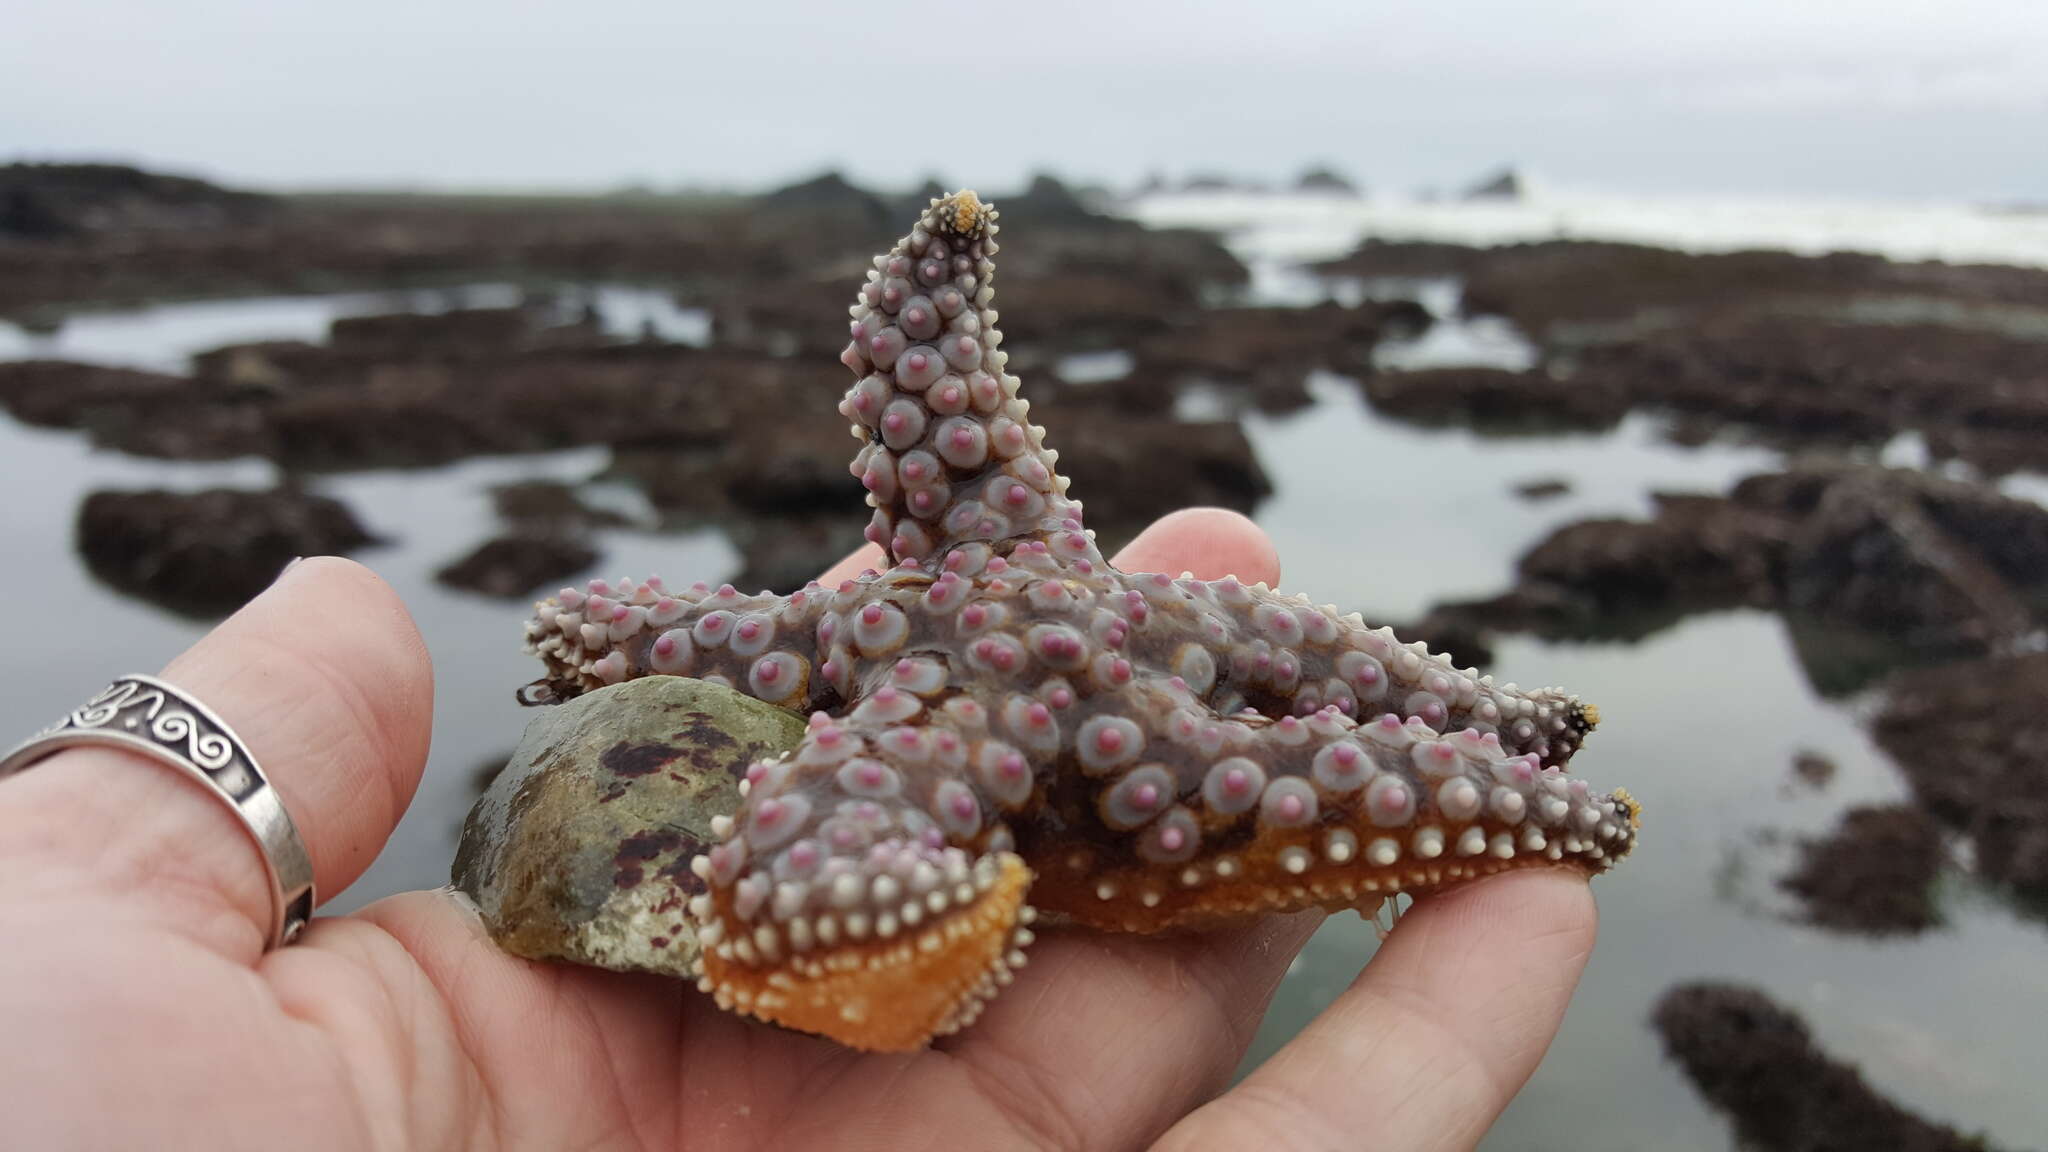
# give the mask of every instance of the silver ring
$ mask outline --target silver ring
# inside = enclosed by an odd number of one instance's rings
[[[178,688],[152,677],[131,674],[120,677],[85,705],[0,757],[0,780],[66,747],[95,744],[129,749],[170,765],[200,780],[227,801],[259,844],[273,903],[267,948],[274,949],[292,941],[310,920],[315,902],[312,865],[306,847],[281,799],[239,737],[217,715]]]

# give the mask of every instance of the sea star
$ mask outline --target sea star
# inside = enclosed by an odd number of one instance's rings
[[[1097,929],[1150,932],[1284,909],[1361,907],[1487,873],[1543,864],[1602,871],[1631,848],[1639,809],[1623,790],[1600,796],[1561,769],[1598,717],[1571,695],[1500,684],[1333,609],[1236,581],[1121,573],[1104,561],[1006,364],[991,295],[998,213],[967,191],[934,200],[910,234],[876,261],[851,310],[851,341],[840,358],[859,377],[839,405],[861,444],[851,467],[870,492],[870,535],[897,565],[827,589],[815,583],[789,596],[599,580],[539,604],[526,633],[558,697],[646,674],[695,675],[811,715],[806,736],[789,756],[749,766],[742,811],[716,828],[723,841],[692,864],[705,889],[690,901],[704,947],[700,984],[722,1006],[868,1049],[908,1049],[967,1025],[1023,961],[1036,908]]]

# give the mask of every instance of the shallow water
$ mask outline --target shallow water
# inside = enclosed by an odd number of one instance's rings
[[[1881,945],[1791,924],[1772,884],[1787,856],[1756,841],[1760,831],[1821,831],[1850,803],[1903,796],[1903,784],[1858,723],[1858,702],[1824,702],[1804,680],[1783,625],[1770,614],[1734,613],[1690,619],[1633,646],[1503,641],[1494,671],[1505,680],[1566,684],[1601,706],[1604,723],[1580,763],[1596,784],[1626,784],[1647,806],[1644,840],[1626,865],[1595,883],[1604,922],[1599,947],[1556,1047],[1485,1146],[1495,1149],[1727,1149],[1728,1129],[1664,1061],[1647,1021],[1654,999],[1674,982],[1707,977],[1756,984],[1807,1018],[1821,1043],[1907,1107],[2024,1148],[2048,1134],[2048,1099],[2025,1088],[2048,1051],[2034,1006],[2048,1001],[2048,930],[1959,883],[1946,891],[1947,928],[1915,940]],[[1437,600],[1491,594],[1508,582],[1515,557],[1555,526],[1592,515],[1645,515],[1655,489],[1715,491],[1780,459],[1762,448],[1673,446],[1647,416],[1598,434],[1502,438],[1410,428],[1375,416],[1350,380],[1324,375],[1312,382],[1316,405],[1285,417],[1245,416],[1248,431],[1279,492],[1256,515],[1281,546],[1287,588],[1386,620],[1411,619]],[[603,448],[539,456],[474,460],[436,469],[323,477],[316,488],[344,500],[389,546],[360,555],[394,585],[418,618],[437,666],[436,733],[429,769],[412,809],[369,874],[329,906],[344,911],[392,891],[443,883],[477,767],[510,750],[525,719],[511,692],[531,676],[517,639],[522,607],[440,588],[430,574],[495,530],[487,488],[517,478],[587,479],[605,468]],[[264,485],[274,478],[268,463],[168,464],[91,451],[79,435],[31,430],[0,419],[1,602],[12,604],[16,651],[36,654],[0,701],[0,733],[26,732],[73,705],[113,670],[154,668],[205,629],[98,585],[72,550],[72,522],[84,494],[102,487]],[[356,296],[184,304],[78,318],[51,339],[0,331],[0,356],[59,355],[173,369],[192,351],[233,339],[317,338],[334,314],[446,305],[445,296]],[[1251,1059],[1263,1058],[1342,991],[1375,946],[1370,924],[1346,915],[1326,924],[1285,979]],[[600,573],[717,579],[739,560],[718,532],[666,535],[606,531]],[[597,301],[611,331],[630,335],[647,316],[680,336],[691,317],[661,301],[614,288]],[[1498,334],[1450,323],[1424,337],[1432,363],[1474,362],[1506,345]],[[1792,784],[1791,757],[1802,748],[1832,757],[1840,771],[1819,793]],[[1514,496],[1515,484],[1552,477],[1570,484],[1567,495],[1535,504]],[[1104,357],[1075,367],[1111,374],[1119,365]],[[2024,477],[2010,487],[2035,495],[2048,487]],[[1441,308],[1447,297],[1439,287],[1420,294]]]

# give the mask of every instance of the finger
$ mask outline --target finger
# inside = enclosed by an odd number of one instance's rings
[[[871,569],[880,570],[888,565],[880,546],[870,543],[864,545],[831,567],[818,579],[825,587],[833,587],[844,581],[858,577],[862,571]]]
[[[1285,969],[1324,917],[1314,911],[1238,924],[1215,932],[1141,937],[1052,932],[1037,944],[1015,987],[993,1000],[981,1023],[949,1048],[981,1070],[983,1082],[1026,1097],[1039,1093],[1030,1112],[1060,1118],[1072,1131],[1050,1133],[1055,1143],[1113,1147],[1144,1143],[1194,1104],[1222,1089],[1248,1046]],[[1143,532],[1113,562],[1122,570],[1192,571],[1205,580],[1232,574],[1251,582],[1278,580],[1278,562],[1271,542],[1251,520],[1220,509],[1195,509],[1167,516]]]
[[[432,674],[424,645],[398,597],[370,571],[349,561],[324,558],[304,561],[170,664],[162,677],[203,702],[236,730],[279,793],[310,851],[318,892],[330,897],[352,882],[377,854],[410,800],[425,762],[432,714]],[[35,834],[44,847],[75,862],[89,856],[91,871],[124,898],[207,899],[232,915],[192,924],[215,944],[242,949],[261,944],[272,914],[256,845],[223,802],[196,782],[140,756],[88,747],[55,755],[0,790],[0,822],[18,828],[28,812],[45,817]]]
[[[1250,1147],[1253,1140],[1285,1147],[1383,1147],[1428,1150],[1473,1148],[1534,1070],[1559,1026],[1595,940],[1597,916],[1586,880],[1562,869],[1532,869],[1475,882],[1415,904],[1352,986],[1312,1024],[1236,1088],[1190,1116],[1170,1132],[1164,1148]]]
[[[1199,579],[1215,579],[1233,575],[1247,583],[1277,583],[1281,576],[1277,552],[1270,538],[1254,522],[1235,512],[1217,508],[1195,508],[1174,512],[1155,522],[1111,561],[1123,572],[1165,572],[1172,575],[1189,570]]]

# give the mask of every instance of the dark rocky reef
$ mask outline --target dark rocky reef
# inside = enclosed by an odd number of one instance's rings
[[[81,506],[77,527],[78,547],[92,573],[113,587],[185,615],[208,619],[225,615],[265,589],[291,560],[301,556],[346,554],[376,542],[342,503],[287,487],[272,491],[216,489],[190,493],[163,491],[95,492]]]
[[[1664,495],[1650,521],[1594,520],[1565,525],[1521,557],[1515,588],[1493,599],[1439,606],[1436,628],[1509,629],[1567,638],[1642,637],[1686,615],[1737,607],[1779,610],[1801,625],[1837,630],[1814,645],[1844,657],[1854,650],[1837,642],[1857,633],[1881,641],[1893,661],[1921,661],[1989,655],[2019,643],[2048,624],[2048,510],[1976,485],[1915,471],[1847,465],[1813,465],[1744,479],[1728,496]],[[1853,687],[1886,669],[1881,665],[1816,669],[1816,681],[1829,691]]]
[[[1837,1061],[1816,1046],[1800,1018],[1752,988],[1702,982],[1674,987],[1661,998],[1651,1020],[1668,1054],[1710,1104],[1731,1119],[1740,1146],[1765,1152],[1991,1152],[1989,1142],[1912,1114],[1872,1088],[1853,1065]]]
[[[436,571],[435,579],[444,585],[508,600],[526,598],[557,585],[594,565],[601,555],[594,547],[578,539],[548,534],[515,532],[491,538],[457,560]]]
[[[1878,741],[1905,774],[1919,804],[1930,816],[1971,841],[1974,871],[2015,896],[2037,915],[2048,916],[2048,805],[2036,801],[2048,776],[2041,753],[2048,743],[2048,654],[2032,652],[1905,673],[1890,683],[1886,702],[1874,725]]]
[[[1467,427],[1493,435],[1552,435],[1563,432],[1610,428],[1619,422],[1630,406],[1624,389],[1599,379],[1559,379],[1542,370],[1516,372],[1482,366],[1371,373],[1362,377],[1363,391],[1375,410],[1408,422],[1428,426]]]
[[[1819,927],[1874,936],[1917,934],[1941,924],[1933,888],[1948,857],[1939,827],[1920,808],[1903,805],[1856,807],[1844,813],[1837,827],[1825,836],[1801,841],[1797,866],[1778,883],[1803,903],[1805,920]]]
[[[1787,444],[1876,444],[1907,430],[1922,433],[1937,457],[1963,459],[1994,473],[2048,464],[2048,270],[1890,260],[1866,254],[1798,255],[1774,250],[1700,254],[1622,243],[1557,241],[1476,248],[1436,243],[1369,241],[1347,256],[1315,266],[1326,275],[1377,278],[1454,277],[1463,280],[1462,312],[1507,317],[1540,347],[1543,371],[1520,380],[1536,403],[1551,378],[1614,395],[1623,408],[1641,406],[1679,414],[1688,437],[1734,431]]]

